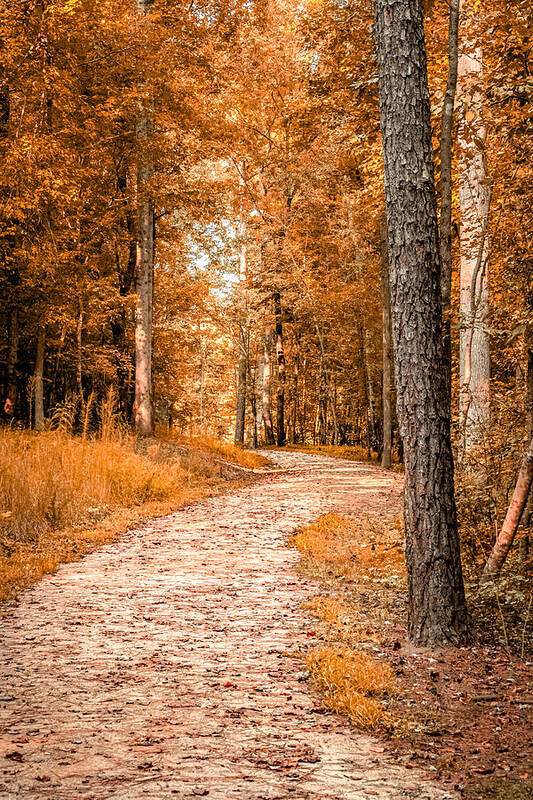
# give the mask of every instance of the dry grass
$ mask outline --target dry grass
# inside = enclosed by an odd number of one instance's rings
[[[165,429],[161,435],[170,440],[174,440],[184,447],[191,448],[204,452],[213,458],[229,462],[248,469],[263,469],[272,466],[267,458],[251,450],[246,450],[231,443],[205,436],[178,436]]]
[[[343,604],[339,599],[328,595],[316,595],[304,603],[303,608],[311,613],[319,619],[332,625],[351,621],[351,614],[350,609]]]
[[[322,696],[324,704],[335,712],[346,714],[359,728],[392,730],[398,727],[399,721],[390,709],[396,702],[393,698],[395,683],[393,669],[387,664],[376,660],[361,648],[370,642],[378,641],[390,623],[389,597],[404,585],[405,575],[400,527],[394,520],[367,517],[355,518],[330,513],[299,529],[291,538],[291,542],[303,555],[301,566],[304,573],[328,585],[328,594],[319,594],[306,602],[303,607],[324,623],[317,631],[324,645],[311,651],[306,658],[311,680]]]
[[[214,463],[205,456],[185,462],[178,452],[167,444],[152,439],[139,450],[133,437],[114,434],[105,439],[91,440],[73,437],[62,431],[51,431],[41,434],[1,430],[0,439],[0,603],[10,599],[45,573],[53,571],[60,562],[72,560],[114,538],[139,520],[166,513],[220,490],[225,483],[216,475]]]
[[[390,536],[390,531],[385,535],[382,525],[367,518],[358,520],[330,512],[310,524],[299,529],[291,538],[291,544],[307,557],[309,570],[321,576],[321,565],[334,568],[336,573],[347,578],[354,578],[360,574],[362,570],[384,570],[401,574],[405,571],[403,550],[399,536]]]
[[[383,702],[387,696],[394,694],[394,672],[388,664],[381,663],[367,655],[347,648],[319,647],[310,651],[305,659],[312,684],[320,691],[325,706],[336,712],[346,714],[359,728],[372,730],[381,729],[391,730],[394,726],[393,716],[384,708]]]

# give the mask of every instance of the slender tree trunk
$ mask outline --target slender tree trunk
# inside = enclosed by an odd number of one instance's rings
[[[326,357],[323,334],[318,323],[316,326],[320,351],[319,370],[318,400],[317,411],[317,425],[316,425],[319,444],[323,445],[327,444],[327,430],[328,422],[327,418],[328,410],[327,411],[329,385],[326,361]]]
[[[533,439],[533,326],[528,325],[525,332],[524,339],[527,355],[526,388],[526,414],[527,432],[528,440]],[[524,532],[519,545],[520,556],[523,566],[527,565],[529,551],[531,522],[533,518],[533,492],[531,489],[526,503],[519,526],[524,528]]]
[[[483,91],[483,52],[480,44],[476,42],[474,24],[477,15],[465,16],[458,70],[461,105],[461,114],[459,122],[459,194],[461,223],[460,228],[460,418],[465,452],[469,451],[487,427],[490,414],[490,361],[488,329],[489,293],[488,259],[489,255],[488,231],[490,202],[490,188],[487,174],[485,149],[486,129],[482,113]]]
[[[306,360],[304,357],[303,366],[302,395],[301,413],[300,420],[300,439],[303,445],[306,441],[307,410],[307,383],[306,364]]]
[[[265,444],[269,445],[274,444],[274,438],[272,417],[271,410],[271,375],[272,371],[271,362],[271,331],[267,328],[264,338],[263,363],[262,403],[262,409],[264,432]]]
[[[405,533],[409,596],[409,636],[416,644],[430,646],[457,645],[465,641],[468,629],[456,518],[450,428],[450,405],[444,369],[438,230],[432,150],[431,123],[422,7],[419,0],[375,0],[376,44],[378,64],[381,130],[383,146],[391,277],[391,288],[398,417],[405,448]]]
[[[386,220],[384,218],[381,223],[381,281],[382,303],[382,342],[383,346],[382,359],[383,374],[382,387],[383,435],[383,442],[381,464],[383,468],[390,468],[392,463],[392,337],[391,314],[390,283]]]
[[[44,393],[43,380],[46,338],[46,325],[41,324],[38,331],[35,366],[34,371],[34,427],[36,431],[43,431],[45,422],[44,407]]]
[[[451,319],[452,257],[451,247],[452,235],[452,139],[454,110],[458,71],[458,39],[460,0],[450,0],[448,50],[448,77],[442,112],[440,149],[441,208],[440,217],[439,247],[441,266],[441,285],[443,316],[443,339],[446,364],[448,390],[451,395]]]
[[[297,423],[298,417],[299,395],[298,397],[299,389],[299,356],[297,353],[297,356],[294,367],[293,386],[293,397],[291,423],[291,443],[295,444],[297,440]]]
[[[282,315],[281,297],[279,292],[275,292],[273,297],[274,303],[276,340],[277,372],[277,424],[276,435],[277,445],[281,447],[285,444],[286,439],[285,434],[285,420],[284,416],[285,396],[286,370],[286,365],[284,351]]]
[[[257,375],[256,384],[254,388],[255,396],[255,408],[256,412],[255,419],[255,427],[257,432],[258,446],[262,443],[263,435],[262,431],[263,427],[263,396],[264,374],[264,357],[262,352],[259,352],[257,356],[257,362],[256,373]]]
[[[512,544],[533,483],[533,438],[532,438],[522,462],[513,494],[504,522],[485,566],[482,578],[482,583],[497,578],[505,561]]]
[[[339,438],[339,431],[337,415],[336,404],[336,385],[333,386],[333,391],[331,391],[331,383],[329,386],[329,396],[331,412],[332,416],[333,430],[332,445],[337,445]]]
[[[256,389],[257,377],[257,372],[254,364],[254,373],[252,370],[250,359],[248,357],[248,384],[250,388],[249,396],[250,398],[250,405],[252,421],[252,428],[253,446],[256,450],[258,446],[257,406],[257,393]],[[249,340],[248,342],[248,353],[249,351]]]
[[[246,301],[246,273],[247,269],[246,256],[246,245],[243,239],[241,243],[240,254],[240,262],[239,273],[241,297],[243,302],[242,315],[242,319],[239,325],[239,332],[237,382],[236,413],[236,417],[234,441],[236,445],[242,446],[244,442],[246,407],[247,381],[248,365],[248,333]]]
[[[248,350],[247,333],[246,329],[243,325],[239,325],[239,354],[237,374],[236,419],[234,441],[236,445],[242,446],[244,443],[247,385],[248,357]]]
[[[153,165],[151,157],[148,152],[153,131],[152,117],[149,109],[143,109],[137,121],[136,130],[139,155],[137,174],[137,250],[135,283],[137,299],[135,311],[135,386],[134,419],[136,431],[143,436],[151,435],[153,427],[152,390],[152,321],[154,253],[154,217],[153,202],[150,192],[150,182],[153,176]],[[142,15],[148,13],[154,0],[136,0],[137,8]]]
[[[296,336],[296,352],[294,361],[293,384],[292,406],[291,425],[291,443],[295,444],[297,440],[297,430],[299,407],[299,383],[300,361],[300,335],[299,332]]]
[[[18,308],[14,307],[11,311],[10,315],[9,330],[9,341],[7,361],[6,388],[6,393],[4,401],[4,412],[7,417],[14,418],[16,411],[18,388],[18,382],[17,369],[20,337]]]
[[[80,295],[79,302],[79,308],[77,321],[76,338],[77,345],[76,356],[76,378],[81,409],[82,414],[85,406],[85,400],[83,386],[83,336],[84,312],[83,301]]]
[[[376,440],[377,436],[376,434],[375,405],[372,382],[370,372],[368,358],[368,347],[366,346],[366,342],[369,337],[369,332],[365,329],[365,345],[363,349],[364,367],[365,380],[367,385],[368,406],[367,417],[368,439],[368,458],[371,459],[372,445],[372,439]]]
[[[200,381],[200,417],[199,421],[200,425],[200,432],[202,436],[205,432],[205,388],[206,382],[207,360],[207,345],[204,338],[201,343]]]

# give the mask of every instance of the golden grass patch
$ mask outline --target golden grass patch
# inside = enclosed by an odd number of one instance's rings
[[[308,600],[303,604],[303,608],[311,613],[319,619],[331,625],[340,625],[351,622],[352,616],[350,609],[346,606],[338,599],[329,595],[316,595]]]
[[[177,450],[167,443],[151,440],[139,446],[134,437],[125,435],[104,439],[77,438],[60,431],[40,433],[0,430],[0,603],[5,602],[36,581],[41,575],[55,570],[61,562],[75,560],[105,543],[115,539],[128,528],[142,520],[169,513],[183,505],[193,502],[221,490],[226,483],[217,476],[213,460],[204,455],[184,460]]]
[[[378,662],[366,654],[346,648],[320,647],[311,650],[305,658],[312,684],[320,691],[325,706],[336,712],[346,714],[359,728],[374,730],[380,728],[391,729],[395,726],[393,717],[382,704],[386,697],[393,694],[395,686],[393,669],[388,665]]]
[[[332,565],[343,577],[354,577],[362,571],[374,569],[389,573],[404,574],[405,570],[403,549],[397,524],[374,522],[364,518],[356,519],[329,512],[308,525],[297,530],[289,542],[316,565],[320,573],[320,565]]]
[[[248,469],[263,469],[272,466],[271,462],[266,457],[259,454],[252,450],[247,450],[233,444],[207,436],[191,436],[193,437],[179,436],[162,428],[160,433],[162,437],[171,441],[175,441],[184,447],[203,452],[212,458],[230,462]]]

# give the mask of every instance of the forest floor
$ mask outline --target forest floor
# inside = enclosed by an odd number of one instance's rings
[[[284,471],[143,525],[77,562],[65,564],[24,592],[0,623],[0,795],[8,800],[103,800],[109,798],[160,800],[208,796],[214,800],[362,800],[366,798],[425,798],[529,796],[526,760],[528,756],[526,666],[500,649],[433,654],[405,646],[405,592],[399,572],[382,577],[370,560],[358,559],[369,578],[301,561],[297,550],[289,547],[290,534],[327,513],[361,521],[361,535],[372,553],[380,529],[392,537],[401,508],[401,476],[370,465],[311,454],[274,452],[268,454]],[[356,731],[345,717],[325,709],[324,696],[309,686],[305,658],[318,648],[348,643],[356,628],[365,654],[394,665],[396,689],[382,700],[394,724],[392,733]],[[363,612],[364,621],[317,622],[309,614],[321,583]],[[512,772],[519,794],[474,794],[493,789],[476,778],[499,778],[500,768],[509,790],[508,772]],[[485,756],[495,742],[485,727],[500,728],[498,769]],[[454,716],[441,731],[435,699]],[[465,762],[442,765],[440,760],[457,755]],[[391,539],[386,550],[398,551]],[[422,725],[419,709],[428,717]]]

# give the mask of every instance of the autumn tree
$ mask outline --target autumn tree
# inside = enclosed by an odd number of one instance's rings
[[[450,433],[450,407],[444,365],[438,236],[424,29],[421,4],[416,0],[377,0],[375,4],[376,42],[379,76],[380,105],[391,268],[391,286],[399,419],[405,450],[405,519],[406,559],[409,583],[409,635],[414,642],[430,646],[463,643],[468,630],[456,518]]]

